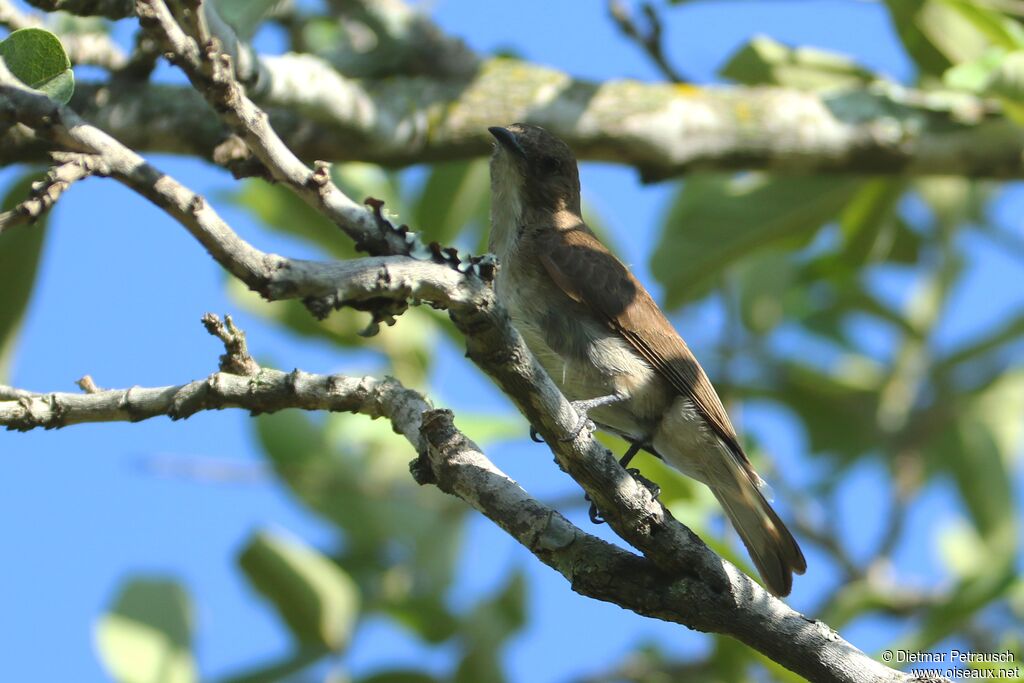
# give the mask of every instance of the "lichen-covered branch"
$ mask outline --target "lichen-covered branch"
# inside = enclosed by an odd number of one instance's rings
[[[542,124],[567,141],[582,160],[602,160],[634,166],[648,179],[659,179],[695,170],[765,169],[782,172],[945,174],[1000,178],[1024,177],[1024,130],[999,114],[990,104],[965,95],[927,94],[882,84],[827,95],[779,88],[711,87],[619,81],[596,83],[574,79],[565,73],[513,60],[495,58],[482,64],[471,80],[443,81],[420,76],[365,81],[346,78],[323,60],[309,55],[291,54],[260,59],[266,78],[256,98],[285,142],[305,162],[361,160],[394,166],[481,156],[488,148],[486,126],[521,120]],[[72,105],[88,119],[137,150],[190,154],[209,158],[227,135],[224,125],[209,115],[202,98],[188,88],[147,84],[115,89],[80,83]],[[0,164],[40,157],[39,149],[23,138],[0,136]]]
[[[290,149],[304,162],[361,160],[395,166],[478,156],[488,148],[487,126],[515,121],[538,122],[567,141],[581,159],[610,161],[636,167],[648,181],[699,170],[757,169],[798,173],[952,174],[996,178],[1024,177],[1024,130],[1002,115],[997,105],[962,93],[920,92],[881,82],[844,91],[820,93],[780,88],[717,87],[625,81],[589,82],[552,69],[512,59],[482,59],[399,0],[370,4],[346,0],[330,4],[337,15],[366,24],[395,61],[380,79],[381,55],[339,54],[329,60],[301,53],[260,57],[253,54],[205,2],[202,9],[222,49],[231,56],[238,75]],[[141,83],[106,88],[106,84],[80,84],[72,106],[90,120],[136,150],[194,154],[210,159],[226,135],[224,124],[208,116],[201,99],[190,89]],[[114,17],[136,13],[132,0],[33,0],[38,7]],[[40,148],[11,130],[0,138],[0,163],[40,159]],[[441,71],[409,67],[429,62],[420,51],[429,48],[445,58]],[[658,39],[653,23],[648,40]]]

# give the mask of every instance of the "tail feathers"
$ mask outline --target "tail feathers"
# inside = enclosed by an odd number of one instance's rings
[[[764,497],[752,482],[746,482],[737,489],[712,489],[747,549],[759,573],[770,592],[780,597],[790,594],[794,574],[803,574],[806,570],[806,561],[795,539]]]

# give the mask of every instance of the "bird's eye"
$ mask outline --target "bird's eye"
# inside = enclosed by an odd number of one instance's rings
[[[560,170],[560,163],[555,157],[546,155],[539,160],[540,169],[546,174],[554,174]]]

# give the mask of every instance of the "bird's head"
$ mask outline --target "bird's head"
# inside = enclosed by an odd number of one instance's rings
[[[530,210],[555,213],[567,211],[580,215],[580,186],[577,164],[574,154],[567,144],[539,126],[516,123],[504,127],[495,126],[488,129],[497,141],[491,161],[492,184],[496,197],[507,196],[512,200],[520,202]]]

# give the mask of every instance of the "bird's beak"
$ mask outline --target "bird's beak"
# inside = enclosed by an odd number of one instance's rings
[[[526,155],[524,150],[518,140],[517,136],[511,131],[506,128],[498,126],[494,126],[487,129],[502,147],[519,157],[525,159]]]

